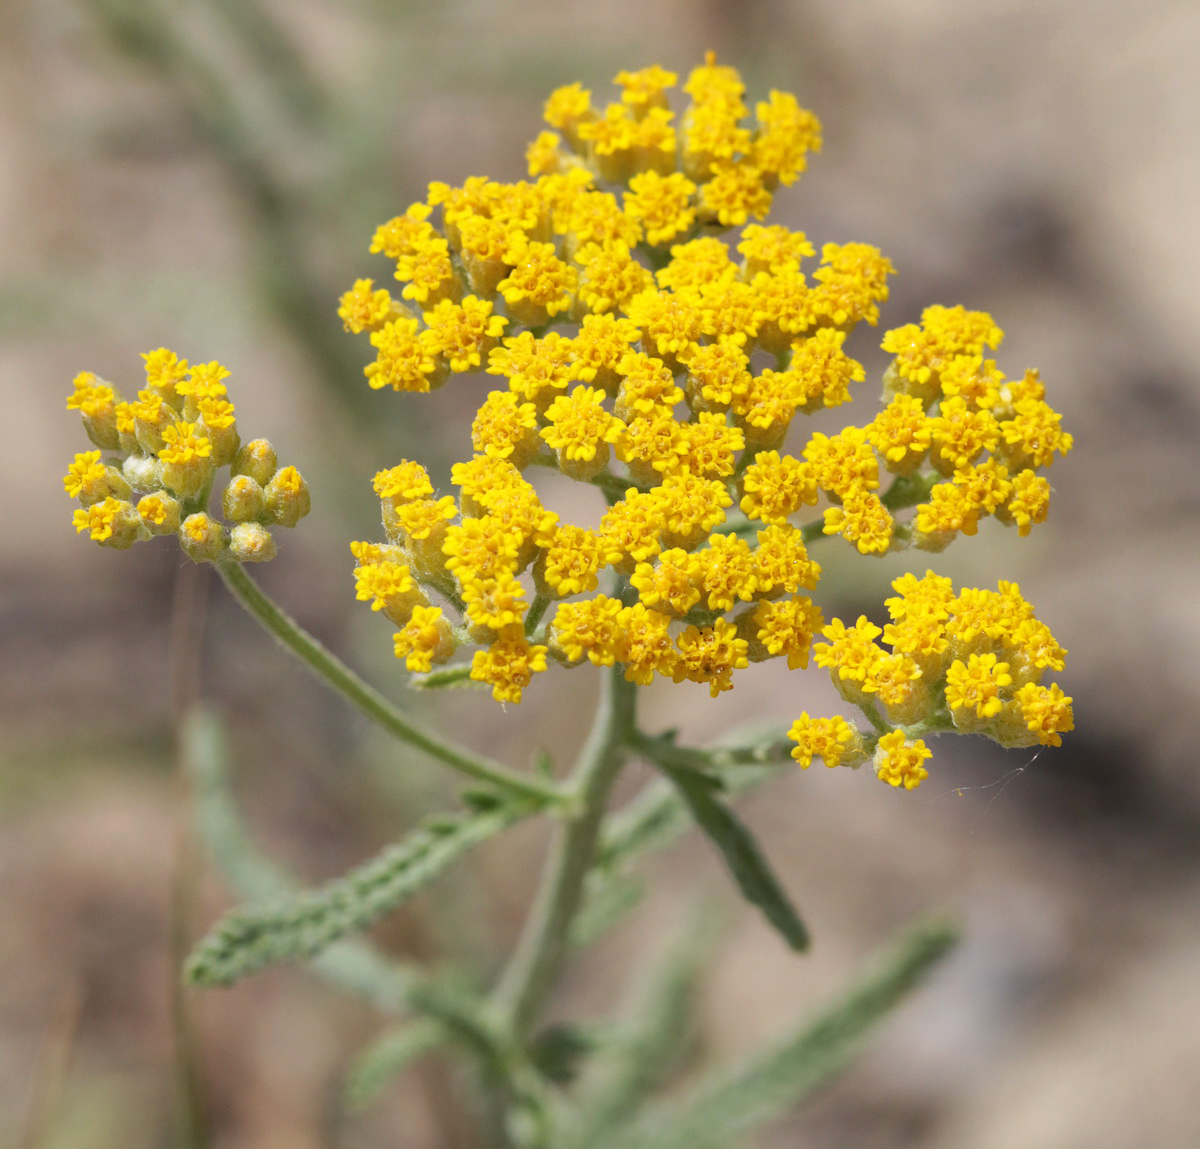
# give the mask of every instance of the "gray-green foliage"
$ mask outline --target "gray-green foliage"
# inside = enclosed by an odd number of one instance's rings
[[[680,1069],[707,942],[707,925],[684,930],[621,1020],[614,1024],[569,1020],[523,1034],[507,1024],[495,993],[487,1000],[449,978],[390,960],[367,940],[343,936],[370,923],[436,876],[464,852],[523,816],[548,808],[542,795],[500,794],[493,788],[463,793],[464,811],[431,819],[352,874],[315,891],[294,893],[294,883],[253,849],[229,791],[220,722],[201,712],[186,725],[185,748],[201,835],[230,884],[259,905],[235,913],[196,951],[189,969],[204,982],[227,982],[271,961],[311,957],[313,970],[343,990],[390,1012],[417,1015],[377,1039],[357,1061],[348,1079],[345,1100],[364,1105],[418,1057],[438,1047],[473,1064],[489,1100],[493,1142],[505,1149],[721,1149],[797,1103],[848,1065],[867,1034],[955,941],[954,930],[939,922],[916,929],[878,968],[849,989],[841,1001],[772,1050],[665,1103],[654,1100]],[[668,844],[690,825],[698,824],[721,851],[744,894],[769,914],[795,945],[803,931],[749,831],[727,806],[730,797],[775,775],[776,746],[703,752],[631,732],[625,747],[650,759],[665,775],[603,824],[590,847],[584,912],[565,924],[578,944],[598,934],[640,896],[643,879],[631,870],[638,857]],[[556,816],[568,820],[582,816],[569,790]]]
[[[717,1149],[734,1143],[734,1138],[784,1113],[849,1066],[866,1036],[958,942],[959,932],[952,923],[939,919],[924,922],[909,930],[878,963],[848,989],[841,999],[799,1028],[794,1036],[730,1073],[717,1075],[681,1102],[656,1108],[640,1121],[636,1130],[602,1142],[606,1149]]]
[[[580,1141],[582,1149],[601,1144],[629,1122],[646,1099],[654,1094],[681,1065],[695,1031],[695,1010],[699,980],[717,939],[719,915],[706,906],[687,915],[662,956],[632,995],[612,1036],[599,1051],[582,1088],[580,1102],[582,1114]]]
[[[572,937],[577,945],[587,945],[614,926],[639,904],[646,888],[645,880],[628,871],[645,854],[667,848],[694,825],[688,806],[676,785],[664,778],[647,786],[643,793],[609,818],[603,831],[592,871],[588,875],[584,905],[573,927]],[[760,786],[778,774],[778,766],[737,765],[714,769],[710,772],[719,779],[723,792],[732,797]]]
[[[484,808],[432,817],[364,865],[317,889],[267,904],[233,911],[196,947],[186,966],[187,978],[199,984],[228,985],[273,963],[313,958],[340,937],[366,929],[432,881],[460,856],[532,811],[530,805],[517,802],[495,803]]]
[[[808,948],[810,939],[806,928],[775,875],[753,836],[721,798],[722,784],[717,776],[663,759],[658,764],[676,786],[697,824],[716,846],[744,897],[762,910],[767,919],[794,950],[802,951]]]

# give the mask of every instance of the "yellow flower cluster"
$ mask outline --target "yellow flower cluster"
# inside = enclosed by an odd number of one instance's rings
[[[102,545],[122,549],[155,535],[176,534],[186,554],[195,561],[214,561],[227,555],[241,562],[267,561],[276,555],[272,526],[293,526],[310,510],[308,486],[294,466],[278,467],[275,451],[265,438],[242,444],[224,381],[231,373],[218,362],[192,365],[162,347],[145,355],[146,385],[134,401],[125,401],[114,386],[85,371],[77,376],[66,407],[80,412],[87,434],[97,449],[77,454],[64,479],[66,493],[81,504],[74,514],[74,528]],[[218,470],[228,466],[232,476],[220,499],[226,524],[207,510]]]
[[[1024,534],[1046,516],[1050,486],[1039,472],[1072,446],[1035,370],[1011,381],[985,356],[1003,337],[989,315],[959,307],[928,307],[919,323],[886,333],[885,407],[869,422],[787,446],[796,416],[846,404],[866,373],[846,348],[858,324],[876,325],[894,267],[877,249],[864,243],[825,244],[814,270],[801,266],[818,253],[803,233],[763,222],[778,186],[792,184],[821,145],[820,124],[789,95],[774,91],[751,112],[740,76],[710,57],[683,82],[681,109],[671,108],[678,76],[657,66],[618,74],[619,99],[600,107],[579,83],[555,90],[544,107],[549,127],[528,149],[529,179],[508,184],[476,176],[459,187],[431,183],[427,197],[377,229],[370,249],[393,260],[399,296],[362,278],[343,296],[339,313],[349,331],[367,335],[376,355],[365,371],[370,387],[425,393],[457,374],[484,371],[500,383],[483,398],[470,428],[474,457],[453,467],[454,493],[439,496],[424,469],[409,460],[375,476],[388,543],[354,543],[358,596],[397,624],[396,653],[416,672],[447,660],[459,645],[475,646],[469,675],[512,702],[548,663],[622,665],[628,680],[645,684],[657,676],[706,684],[716,697],[748,663],[776,657],[803,668],[819,632],[818,660],[882,727],[868,737],[842,719],[801,719],[794,731],[798,760],[855,764],[875,752],[879,776],[910,789],[924,777],[925,746],[908,734],[952,727],[986,732],[1010,745],[1056,740],[1069,726],[1069,703],[1020,661],[1062,656],[1032,615],[977,642],[959,634],[974,592],[962,591],[953,609],[898,615],[890,653],[875,645],[878,627],[826,622],[810,597],[821,573],[806,544],[836,533],[866,556],[916,547],[936,552],[990,514]],[[598,488],[608,507],[592,529],[565,522],[544,507],[529,473],[543,466]]]
[[[836,618],[820,632],[828,641],[814,647],[815,664],[829,670],[835,686],[847,701],[861,708],[881,735],[874,739],[841,717],[813,719],[805,713],[792,727],[793,757],[805,768],[818,756],[830,766],[862,764],[873,752],[876,774],[891,785],[914,789],[927,775],[922,762],[932,755],[921,738],[912,736],[954,729],[962,733],[981,733],[1008,747],[1061,744],[1061,735],[1073,729],[1072,701],[1057,684],[1041,685],[1045,671],[1063,671],[1066,653],[1014,584],[1000,581],[997,592],[965,587],[956,594],[951,581],[928,570],[922,579],[908,573],[892,583],[898,595],[885,601],[892,621],[881,629],[863,616],[850,628]],[[881,636],[890,653],[875,642]]]

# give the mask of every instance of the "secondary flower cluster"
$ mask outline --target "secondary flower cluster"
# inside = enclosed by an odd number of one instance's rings
[[[77,454],[63,481],[67,494],[82,505],[73,513],[76,530],[102,545],[120,549],[156,535],[176,534],[185,553],[195,561],[215,561],[227,555],[241,562],[267,561],[276,555],[271,526],[294,526],[310,509],[308,486],[294,466],[278,467],[275,450],[265,438],[242,444],[224,381],[231,373],[218,362],[192,365],[164,347],[144,355],[147,383],[134,402],[124,400],[115,387],[88,371],[77,376],[66,407],[79,410],[87,434],[97,449]],[[228,465],[232,474],[220,501],[230,527],[206,511],[217,472]]]
[[[1061,745],[1061,734],[1074,728],[1071,701],[1056,684],[1040,685],[1045,671],[1064,669],[1066,653],[1014,584],[1000,581],[997,592],[965,587],[956,595],[951,580],[928,570],[922,579],[908,573],[892,583],[899,596],[885,600],[892,621],[881,629],[862,615],[851,628],[836,619],[820,633],[829,641],[814,647],[816,665],[827,668],[839,693],[867,716],[877,732],[870,736],[842,717],[812,719],[806,712],[794,723],[789,736],[796,744],[791,755],[806,769],[817,756],[829,766],[857,766],[873,755],[876,774],[893,786],[916,787],[927,775],[922,762],[932,754],[916,735],[954,729],[962,733],[983,733],[1005,746]],[[875,642],[881,635],[890,653]]]

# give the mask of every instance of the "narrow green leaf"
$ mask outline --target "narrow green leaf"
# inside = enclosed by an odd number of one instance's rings
[[[342,1089],[343,1106],[349,1111],[360,1110],[370,1104],[388,1084],[426,1054],[441,1045],[448,1035],[445,1028],[433,1019],[418,1019],[388,1029],[359,1054],[351,1066]]]
[[[661,761],[657,764],[674,783],[696,822],[716,846],[743,895],[760,909],[793,950],[805,951],[810,942],[807,930],[760,850],[752,834],[718,796],[721,785],[718,779],[694,769]]]
[[[956,926],[940,918],[916,924],[836,1002],[775,1049],[757,1057],[736,1072],[709,1081],[680,1104],[660,1106],[639,1123],[636,1130],[607,1142],[611,1149],[714,1149],[735,1143],[736,1138],[795,1107],[851,1064],[867,1036],[920,982],[930,969],[956,945],[961,934]]]
[[[196,947],[184,971],[192,982],[211,985],[227,985],[276,962],[313,958],[337,939],[367,928],[441,874],[456,858],[534,810],[529,803],[510,803],[496,808],[435,816],[370,861],[341,878],[300,895],[233,911]]]
[[[184,763],[193,790],[196,828],[223,877],[240,896],[265,903],[301,896],[295,884],[283,870],[258,851],[238,811],[229,786],[229,749],[222,720],[215,712],[199,706],[189,714],[183,728]],[[502,1060],[478,998],[410,964],[400,963],[384,954],[366,938],[344,938],[331,945],[312,960],[311,969],[332,986],[389,1014],[413,1011],[431,1016],[490,1063]]]

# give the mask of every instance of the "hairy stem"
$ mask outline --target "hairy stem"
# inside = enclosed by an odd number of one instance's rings
[[[291,618],[248,576],[239,564],[230,561],[217,564],[218,571],[231,593],[262,625],[316,674],[362,713],[394,736],[459,772],[509,793],[536,799],[543,804],[559,804],[564,796],[553,783],[520,774],[499,763],[478,755],[442,737],[409,717],[337,658]]]
[[[558,973],[567,945],[569,927],[580,905],[584,882],[593,861],[598,834],[612,787],[635,729],[636,686],[625,681],[620,664],[604,670],[601,697],[590,734],[580,754],[570,784],[577,808],[558,828],[540,888],[516,948],[493,996],[504,1025],[518,1038],[526,1034],[536,1020],[539,1010]]]

